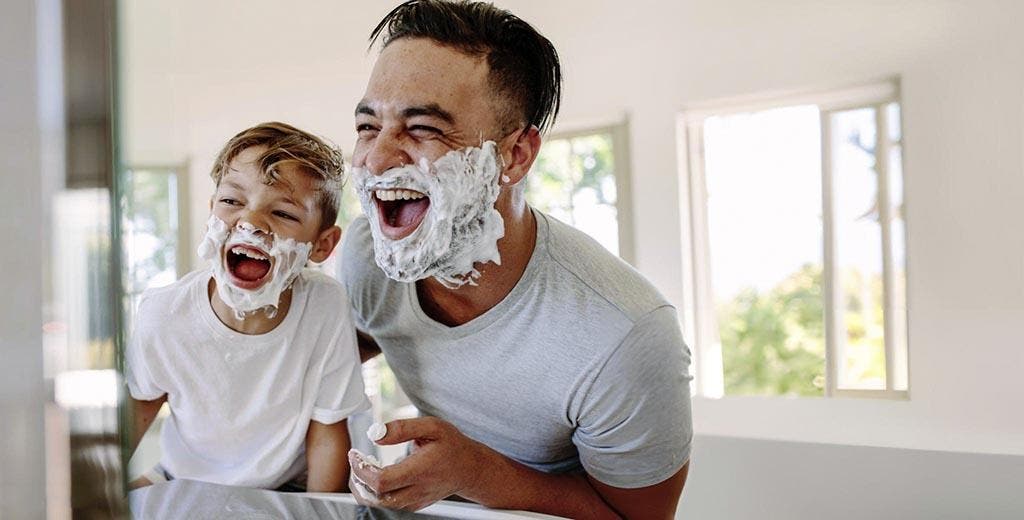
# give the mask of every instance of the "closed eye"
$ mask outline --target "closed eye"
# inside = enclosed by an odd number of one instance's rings
[[[360,137],[370,137],[378,132],[377,128],[370,124],[364,123],[356,125],[356,129],[357,133]]]
[[[409,127],[409,132],[415,136],[428,137],[432,136],[441,135],[443,132],[438,128],[425,125],[414,125]]]
[[[274,214],[279,217],[297,222],[299,222],[298,218],[288,213],[281,211],[275,211]]]

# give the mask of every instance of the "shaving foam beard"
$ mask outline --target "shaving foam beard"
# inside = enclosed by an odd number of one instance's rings
[[[230,231],[226,223],[212,214],[207,224],[207,231],[198,249],[199,257],[210,261],[218,295],[223,302],[235,311],[236,317],[241,321],[247,313],[263,310],[270,319],[276,315],[281,294],[290,287],[307,263],[313,244],[298,242],[291,238],[282,239],[275,235],[268,254],[271,259],[271,271],[264,275],[266,281],[258,288],[250,290],[235,286],[228,272],[226,254],[235,246],[243,245],[266,251],[267,245],[253,226],[241,223]]]
[[[447,153],[432,164],[423,158],[418,165],[408,165],[388,170],[380,175],[374,175],[364,168],[354,168],[353,174],[356,190],[372,231],[376,264],[392,279],[402,282],[411,282],[432,277],[452,290],[468,283],[475,286],[480,274],[473,264],[491,262],[500,265],[501,261],[496,242],[505,235],[502,215],[494,207],[500,191],[500,172],[495,142],[487,141],[479,148],[472,147]],[[429,208],[418,226],[410,235],[398,240],[393,240],[383,235],[373,192],[379,189],[405,189],[419,192],[429,196]]]

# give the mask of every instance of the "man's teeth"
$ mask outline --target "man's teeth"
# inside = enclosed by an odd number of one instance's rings
[[[417,200],[425,197],[425,195],[421,193],[409,190],[392,189],[390,190],[376,190],[375,194],[378,199],[382,201],[407,200]]]
[[[232,247],[231,252],[239,255],[243,255],[253,259],[262,260],[269,260],[266,256],[247,248],[237,246],[233,248]]]

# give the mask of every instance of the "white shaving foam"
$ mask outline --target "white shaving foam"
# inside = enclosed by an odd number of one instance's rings
[[[432,277],[452,290],[468,283],[475,286],[480,274],[473,264],[492,262],[500,266],[501,261],[496,242],[504,236],[504,221],[494,206],[500,192],[499,180],[500,172],[495,142],[487,141],[480,147],[451,151],[431,164],[425,158],[417,165],[406,165],[388,170],[376,176],[364,168],[353,168],[354,185],[368,219],[374,239],[375,258],[378,265],[390,278],[404,283]],[[429,196],[430,205],[419,226],[409,235],[399,240],[391,240],[383,235],[373,193],[379,189],[403,189],[416,191]]]
[[[227,224],[212,214],[207,223],[207,231],[198,249],[199,257],[210,261],[219,298],[235,311],[236,316],[240,321],[249,313],[262,310],[272,319],[276,314],[281,294],[290,287],[307,263],[313,244],[298,242],[291,238],[283,239],[275,235],[271,247],[267,251],[267,241],[260,236],[266,236],[248,222],[241,222],[233,230],[229,230]],[[267,252],[272,259],[272,266],[266,282],[255,290],[242,289],[232,283],[227,269],[226,252],[238,245],[254,247]]]
[[[360,496],[369,505],[380,506],[382,497],[375,492],[367,483],[360,479],[355,471],[352,471],[350,475],[350,483],[355,485],[350,486],[352,491]],[[355,455],[359,469],[373,468],[379,470],[384,467],[380,461],[373,455],[364,453],[357,449],[352,449]]]

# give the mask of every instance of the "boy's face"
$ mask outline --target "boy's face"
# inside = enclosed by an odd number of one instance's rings
[[[340,230],[336,225],[321,231],[321,214],[317,199],[316,181],[293,164],[278,167],[278,180],[269,185],[264,183],[262,173],[256,160],[265,149],[262,145],[244,149],[231,161],[228,171],[223,175],[211,201],[211,213],[226,223],[229,230],[251,226],[264,243],[263,247],[247,246],[225,247],[220,254],[234,285],[247,290],[257,289],[271,279],[269,273],[274,272],[274,259],[270,253],[275,237],[313,244],[309,259],[318,263],[326,260],[340,238]]]

